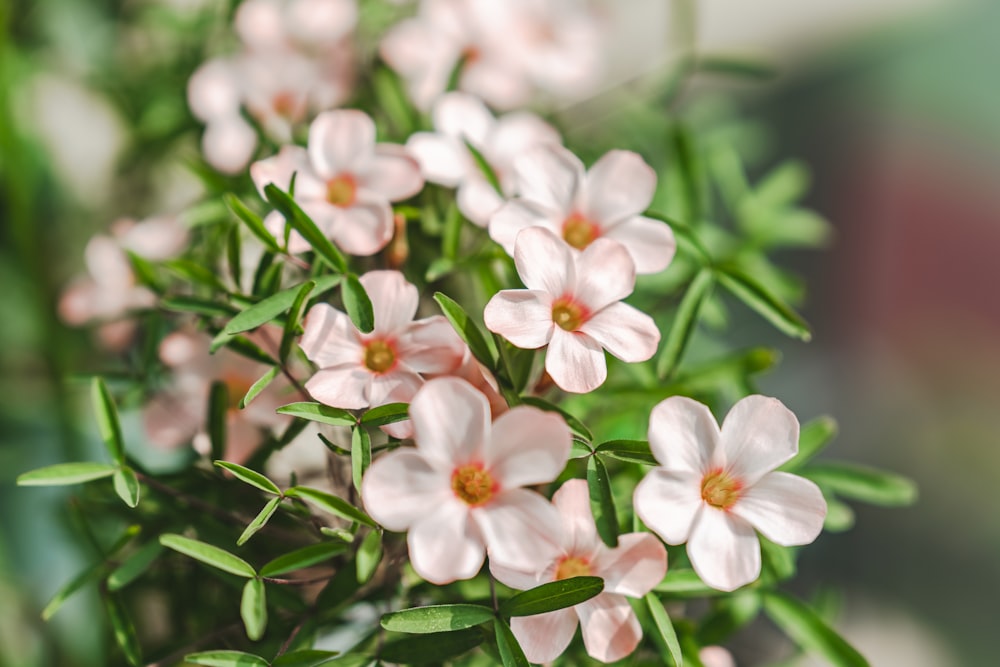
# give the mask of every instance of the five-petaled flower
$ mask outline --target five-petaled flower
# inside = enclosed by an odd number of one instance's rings
[[[604,662],[612,662],[625,657],[635,649],[642,636],[641,627],[626,597],[642,597],[663,579],[667,566],[667,551],[656,537],[648,533],[621,534],[617,548],[608,548],[597,536],[586,480],[574,479],[563,484],[553,497],[553,503],[559,512],[562,530],[549,536],[551,553],[532,570],[514,569],[491,562],[491,571],[499,581],[516,589],[531,589],[541,584],[577,576],[598,576],[604,578],[604,591],[593,598],[573,607],[532,616],[511,618],[511,628],[530,662],[547,664],[563,653],[572,639],[579,620],[586,649],[589,655]]]
[[[604,349],[625,362],[641,362],[653,357],[661,335],[651,317],[620,301],[633,291],[636,272],[629,254],[621,244],[607,239],[596,240],[579,253],[574,253],[550,231],[544,228],[528,228],[519,234],[514,254],[517,270],[527,289],[499,291],[485,307],[484,320],[487,327],[520,348],[535,349],[548,345],[545,369],[559,387],[570,392],[588,392],[603,384],[607,374]]]
[[[546,555],[544,537],[559,530],[559,518],[553,506],[540,494],[521,487],[552,482],[566,465],[572,439],[564,421],[556,414],[528,406],[516,406],[492,422],[487,397],[459,378],[439,378],[428,381],[412,399],[409,411],[413,425],[416,448],[399,448],[375,460],[364,476],[361,492],[366,509],[375,520],[391,531],[408,531],[407,540],[411,563],[418,574],[432,583],[443,584],[477,575],[488,552],[492,561],[515,567],[528,567]]]
[[[706,584],[729,592],[758,578],[761,566],[760,544],[754,529],[781,546],[810,544],[821,531],[827,508],[821,491],[813,482],[789,473],[772,471],[795,455],[798,449],[799,424],[794,414],[776,399],[753,395],[736,402],[720,428],[707,406],[688,398],[674,395],[657,405],[651,413],[648,437],[652,451],[661,466],[649,472],[634,491],[634,508],[639,517],[669,544],[687,543],[687,553],[697,574]]]

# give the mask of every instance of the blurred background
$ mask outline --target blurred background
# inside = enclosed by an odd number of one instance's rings
[[[813,4],[791,0],[700,0],[697,24],[697,52],[749,58],[775,66],[776,78],[736,85],[699,77],[687,95],[725,93],[742,115],[762,127],[770,156],[799,158],[811,168],[813,185],[807,202],[835,225],[835,237],[828,251],[790,254],[779,260],[805,277],[810,291],[803,311],[816,334],[809,345],[785,339],[748,313],[739,337],[780,348],[784,362],[761,382],[762,390],[785,401],[803,420],[829,413],[840,422],[840,435],[825,455],[883,467],[912,477],[920,484],[920,501],[910,509],[885,510],[859,506],[854,530],[824,537],[802,557],[803,585],[830,584],[844,590],[841,629],[876,666],[995,665],[996,591],[1000,590],[1000,505],[990,491],[1000,486],[1000,175],[1000,4],[992,0],[846,0]],[[119,217],[179,211],[198,197],[198,180],[188,167],[197,151],[197,125],[185,109],[185,79],[203,57],[197,0],[11,1],[0,6],[0,496],[0,665],[102,665],[107,634],[95,624],[96,594],[84,591],[47,625],[38,616],[49,597],[87,563],[88,549],[63,490],[16,490],[12,480],[24,470],[59,461],[87,458],[96,445],[85,394],[71,375],[106,368],[107,361],[93,358],[87,333],[67,329],[55,315],[58,293],[81,266],[85,240]],[[620,81],[667,66],[677,55],[669,3],[650,0],[607,3],[607,21],[616,43],[611,71]],[[759,664],[767,628],[738,639],[740,664]],[[190,126],[185,142],[162,142],[165,129]]]

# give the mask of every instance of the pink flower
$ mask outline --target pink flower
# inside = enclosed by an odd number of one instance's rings
[[[651,317],[620,301],[633,291],[636,272],[628,253],[620,243],[600,238],[577,254],[546,228],[528,228],[519,234],[514,253],[515,263],[522,281],[528,289],[501,291],[490,300],[484,311],[485,326],[520,348],[535,349],[549,345],[544,366],[558,387],[571,392],[588,392],[603,384],[607,374],[604,349],[625,362],[642,362],[652,357],[659,343],[660,333]]]
[[[705,583],[720,590],[731,591],[758,578],[761,566],[760,548],[755,529],[770,540],[782,546],[810,544],[821,531],[827,506],[820,490],[813,482],[785,472],[770,472],[794,456],[798,449],[799,425],[795,415],[776,399],[752,394],[736,403],[724,420],[721,431],[707,406],[680,395],[669,398],[654,407],[650,418],[649,439],[652,452],[661,466],[648,473],[634,491],[634,508],[639,517],[669,544],[687,543],[687,553],[696,572]]]
[[[600,237],[619,241],[628,251],[639,274],[655,273],[665,269],[673,258],[676,246],[672,231],[666,224],[640,215],[652,201],[656,185],[656,173],[636,153],[618,150],[608,152],[587,171],[577,157],[560,145],[538,146],[516,161],[514,167],[519,197],[508,202],[493,215],[489,224],[489,234],[511,255],[519,231],[530,227],[548,228],[576,250],[582,250]]]
[[[490,217],[503,203],[503,197],[513,196],[512,166],[515,158],[534,146],[561,142],[558,132],[535,114],[523,111],[509,113],[497,119],[477,97],[464,93],[454,92],[443,95],[434,105],[433,114],[435,133],[419,132],[412,135],[407,142],[407,147],[418,161],[424,176],[428,181],[450,187],[457,187],[456,200],[460,211],[475,224],[485,227]],[[503,192],[499,193],[489,184],[466,145],[467,140],[490,165],[497,177]]]
[[[375,460],[363,479],[362,496],[369,515],[390,531],[406,531],[411,564],[420,576],[436,585],[472,577],[480,570],[487,552],[493,560],[511,566],[526,567],[545,555],[544,536],[558,530],[558,515],[550,503],[539,494],[521,487],[551,482],[565,468],[572,440],[568,428],[560,416],[528,406],[517,406],[491,423],[489,406],[485,397],[465,381],[455,378],[439,378],[426,382],[410,403],[416,448],[399,448]]]
[[[528,660],[533,663],[548,663],[563,653],[572,639],[579,621],[587,654],[603,662],[621,660],[635,649],[642,637],[641,627],[626,597],[642,597],[663,579],[667,568],[667,553],[659,540],[649,533],[621,534],[618,547],[609,548],[598,538],[591,509],[586,480],[574,479],[565,482],[552,498],[561,520],[561,530],[549,535],[550,550],[548,558],[536,564],[535,568],[527,571],[490,563],[491,571],[498,580],[515,589],[524,590],[546,583],[575,576],[598,576],[605,580],[604,591],[593,598],[571,608],[531,616],[511,618],[511,627]]]
[[[320,368],[305,385],[311,396],[324,404],[345,409],[359,409],[410,400],[424,382],[424,375],[449,373],[457,368],[463,359],[465,346],[444,317],[438,316],[414,321],[419,299],[417,288],[396,271],[372,271],[359,278],[372,302],[375,316],[373,332],[365,334],[356,329],[347,315],[326,304],[318,304],[309,311],[301,344],[303,351]],[[390,425],[386,430],[397,437],[409,437],[409,421]]]
[[[316,224],[347,253],[354,255],[370,255],[379,251],[391,240],[394,230],[391,202],[405,199],[419,192],[424,185],[418,166],[401,145],[375,143],[375,126],[371,118],[362,112],[353,110],[339,110],[321,113],[310,127],[308,149],[287,145],[276,156],[254,163],[251,167],[251,175],[263,197],[265,185],[272,183],[287,191],[295,172],[295,199]],[[301,237],[293,233],[289,245],[290,252],[304,252],[310,247]],[[275,213],[265,221],[276,234],[285,226],[281,216]]]

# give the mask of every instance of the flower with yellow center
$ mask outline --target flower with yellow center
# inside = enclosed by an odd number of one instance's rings
[[[578,212],[574,212],[563,222],[562,229],[562,238],[571,246],[578,250],[582,250],[600,236],[600,227],[582,214]]]
[[[396,355],[393,345],[388,341],[376,338],[369,341],[364,344],[364,366],[373,373],[383,374],[391,370],[395,364],[396,360]]]
[[[454,495],[471,507],[484,505],[492,498],[498,489],[498,485],[488,471],[479,464],[468,464],[455,469],[451,478],[451,485]]]
[[[326,186],[326,200],[331,204],[338,207],[345,208],[352,206],[356,200],[357,188],[357,183],[354,177],[349,174],[341,174],[327,181]]]

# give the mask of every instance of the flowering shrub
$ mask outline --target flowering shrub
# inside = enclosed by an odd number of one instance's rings
[[[83,500],[95,522],[121,533],[99,560],[58,594],[43,614],[47,619],[75,589],[97,583],[121,657],[129,664],[273,665],[610,663],[634,655],[635,664],[731,665],[724,642],[763,612],[800,646],[838,665],[867,664],[830,626],[832,620],[782,587],[795,574],[795,549],[852,522],[846,498],[902,504],[913,496],[908,482],[887,473],[812,460],[836,431],[830,418],[800,423],[778,399],[757,395],[755,378],[777,362],[768,348],[735,349],[725,336],[729,320],[746,306],[792,338],[808,340],[810,329],[792,306],[802,295],[797,280],[767,257],[775,248],[820,246],[829,233],[825,222],[795,205],[802,189],[799,168],[783,164],[752,185],[744,171],[738,127],[709,113],[665,111],[682,93],[674,84],[652,95],[636,146],[615,147],[615,137],[582,136],[554,105],[580,102],[599,83],[602,43],[598,17],[578,4],[556,0],[423,0],[415,9],[341,0],[244,0],[233,17],[240,50],[217,54],[189,74],[189,110],[202,124],[204,202],[224,201],[227,208],[186,227],[173,217],[117,226],[87,246],[87,275],[68,287],[60,309],[67,323],[93,326],[110,355],[149,350],[133,375],[92,381],[96,417],[111,461],[66,463],[21,474],[22,486],[89,483]],[[142,412],[146,434],[122,429],[118,409]],[[149,457],[157,448],[175,453],[167,464]],[[169,632],[150,633],[150,612]]]

